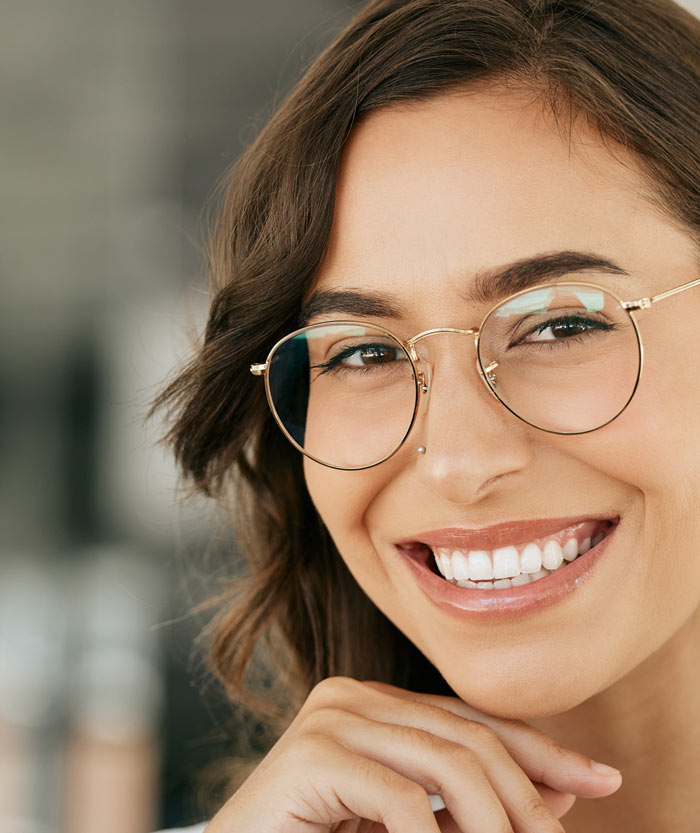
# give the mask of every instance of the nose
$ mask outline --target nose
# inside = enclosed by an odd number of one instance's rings
[[[423,446],[426,452],[416,455],[416,473],[423,485],[453,503],[469,504],[482,499],[505,477],[523,473],[531,463],[533,450],[528,426],[511,413],[492,395],[483,382],[476,367],[471,339],[460,335],[441,334],[432,337],[440,342],[440,350],[432,349],[433,361],[427,361],[427,392],[423,393],[414,434],[414,447]]]

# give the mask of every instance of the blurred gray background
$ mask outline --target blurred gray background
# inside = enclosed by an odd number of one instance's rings
[[[188,333],[201,331],[208,303],[203,273],[201,212],[209,193],[301,71],[361,4],[350,0],[31,0],[5,0],[0,15],[0,240],[0,760],[0,833],[137,833],[205,818],[213,763],[235,752],[243,727],[215,687],[208,684],[195,641],[203,620],[187,612],[235,569],[234,547],[214,509],[201,503],[185,505],[175,492],[176,477],[170,457],[155,446],[159,426],[142,424],[148,402],[167,375],[189,351]],[[683,3],[700,15],[700,0]]]
[[[207,683],[194,641],[203,621],[187,612],[232,570],[232,548],[213,510],[202,504],[184,506],[175,493],[175,472],[168,455],[154,446],[159,427],[142,425],[149,398],[189,349],[188,332],[201,330],[207,306],[200,216],[208,195],[303,68],[352,15],[350,0],[4,0],[0,17],[1,174],[0,479],[0,832],[138,833],[204,818],[211,763],[237,750],[237,727],[219,692]]]

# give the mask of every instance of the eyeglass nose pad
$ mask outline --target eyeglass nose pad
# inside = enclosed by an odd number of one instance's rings
[[[425,372],[419,370],[418,375],[418,381],[420,390],[423,394],[427,394],[428,390],[428,380]]]
[[[494,388],[497,384],[497,377],[495,371],[499,366],[499,363],[496,361],[492,361],[483,371],[488,381]]]
[[[430,382],[429,373],[430,368],[426,356],[420,356],[416,350],[415,345],[411,345],[410,349],[411,355],[417,370],[417,380],[419,389],[422,394],[428,394]],[[423,366],[425,370],[418,368]]]
[[[495,395],[494,389],[497,385],[497,377],[495,371],[500,364],[496,361],[492,361],[487,367],[483,369],[478,358],[476,359],[476,368],[479,375],[489,389],[491,393]]]

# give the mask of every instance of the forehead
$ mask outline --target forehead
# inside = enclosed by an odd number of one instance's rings
[[[619,146],[604,143],[597,132],[580,119],[565,136],[532,95],[494,90],[452,93],[427,101],[378,111],[365,118],[352,132],[341,159],[332,231],[326,257],[314,289],[353,287],[409,293],[422,301],[428,296],[445,300],[478,272],[539,253],[559,251],[592,251],[622,263],[627,268],[650,272],[652,256],[672,245],[677,247],[682,234],[652,202],[646,181],[634,157]]]

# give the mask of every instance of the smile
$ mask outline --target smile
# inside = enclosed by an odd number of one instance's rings
[[[612,538],[620,525],[620,515],[604,517],[585,517],[515,521],[482,528],[450,528],[422,533],[395,543],[396,550],[426,596],[440,608],[458,615],[496,621],[504,616],[521,615],[549,606],[577,591],[585,581],[595,574]]]
[[[490,550],[480,549],[462,549],[449,546],[432,548],[434,563],[441,576],[457,586],[483,590],[502,589],[521,586],[542,579],[572,562],[602,541],[614,525],[609,521],[592,520],[559,531],[553,534],[517,545],[511,545]]]

